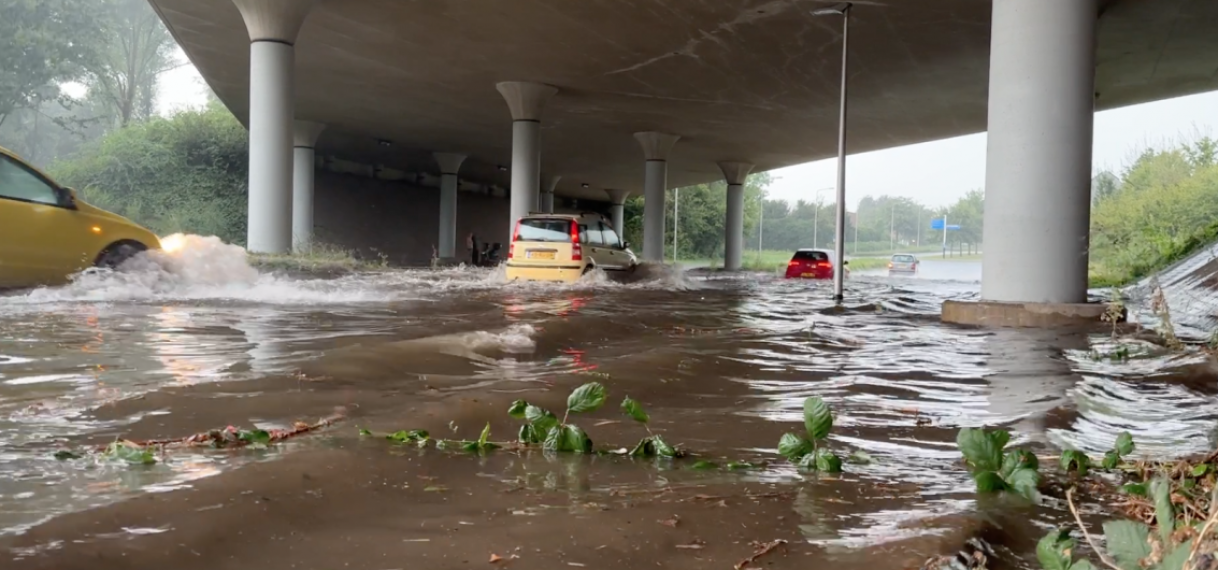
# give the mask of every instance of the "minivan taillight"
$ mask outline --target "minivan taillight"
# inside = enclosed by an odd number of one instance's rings
[[[507,259],[513,259],[516,242],[520,240],[520,230],[521,220],[518,220],[513,231],[512,236],[512,242],[509,246],[507,254]]]
[[[582,248],[579,239],[579,230],[578,223],[574,220],[572,220],[570,226],[570,235],[572,246],[572,261],[582,261]]]

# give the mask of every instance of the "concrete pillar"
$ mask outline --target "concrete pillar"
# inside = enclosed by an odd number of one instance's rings
[[[667,159],[672,148],[679,139],[679,135],[656,132],[638,132],[633,135],[641,145],[645,158],[644,197],[644,229],[643,260],[650,262],[662,262],[664,258],[665,218],[665,192],[667,184]]]
[[[1087,298],[1087,280],[1097,4],[1096,0],[993,0],[992,18],[987,163],[984,223],[982,301],[1052,303],[1084,303]]]
[[[539,211],[545,213],[552,214],[554,211],[554,194],[556,187],[562,177],[556,174],[552,176],[546,177],[541,188],[541,192],[539,196]]]
[[[718,163],[727,183],[725,234],[725,269],[731,271],[740,270],[742,263],[744,212],[744,184],[754,165],[750,163],[742,162],[727,161]]]
[[[440,168],[441,176],[440,187],[439,229],[437,255],[440,259],[452,259],[456,257],[456,228],[458,197],[459,169],[467,155],[451,153],[432,153]]]
[[[613,189],[605,189],[606,192],[610,198],[611,202],[611,217],[614,229],[620,239],[624,240],[624,203],[630,193],[628,190]]]
[[[250,39],[249,162],[249,182],[247,247],[250,251],[266,253],[288,253],[292,247],[293,220],[292,207],[294,93],[294,44],[304,20],[315,5],[317,0],[233,0],[243,17]]]
[[[293,253],[305,253],[311,249],[313,242],[314,211],[315,161],[315,144],[326,125],[305,121],[296,120],[294,127],[294,137],[292,209],[292,235]]]
[[[500,82],[496,87],[508,104],[513,121],[513,131],[510,200],[510,228],[514,226],[516,221],[535,208],[540,186],[541,145],[540,140],[540,119],[546,102],[558,92],[557,88],[543,84],[527,82]]]

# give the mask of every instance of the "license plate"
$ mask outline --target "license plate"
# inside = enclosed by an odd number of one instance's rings
[[[801,277],[806,278],[814,278],[816,275],[813,273],[803,273],[802,272]]]
[[[526,256],[528,259],[555,260],[555,252],[551,251],[536,251],[530,250],[526,252]]]

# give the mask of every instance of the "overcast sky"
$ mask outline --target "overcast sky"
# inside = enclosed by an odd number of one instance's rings
[[[853,210],[862,196],[887,194],[912,198],[932,207],[949,205],[970,190],[984,186],[986,142],[985,133],[849,156],[847,172],[848,206]],[[1218,92],[1167,100],[1098,113],[1095,120],[1093,171],[1105,169],[1119,170],[1147,146],[1158,147],[1214,133],[1218,122]],[[770,198],[815,201],[816,191],[829,188],[821,193],[824,201],[832,201],[836,175],[836,159],[829,159],[772,171],[777,181],[770,186]],[[205,99],[205,84],[193,66],[187,65],[165,74],[161,79],[160,108],[162,112],[201,104]]]

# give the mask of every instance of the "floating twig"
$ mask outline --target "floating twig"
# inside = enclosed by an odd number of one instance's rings
[[[1074,487],[1066,491],[1066,497],[1069,508],[1085,539],[1092,549],[1100,558],[1103,563],[1114,570],[1123,570],[1117,565],[1098,547],[1082,522],[1079,514],[1073,502],[1073,497]]]
[[[346,418],[344,414],[334,414],[311,424],[297,421],[292,428],[265,430],[265,435],[260,442],[257,438],[241,437],[247,433],[230,425],[226,428],[207,431],[180,438],[151,440],[124,440],[125,445],[142,448],[153,447],[165,448],[174,447],[241,447],[255,443],[272,443],[282,441],[327,427]],[[104,451],[110,444],[97,447],[97,451]]]
[[[787,543],[787,541],[782,539],[777,539],[763,545],[749,557],[741,561],[734,566],[735,570],[742,570],[754,562],[761,557],[772,551],[778,547]]]

